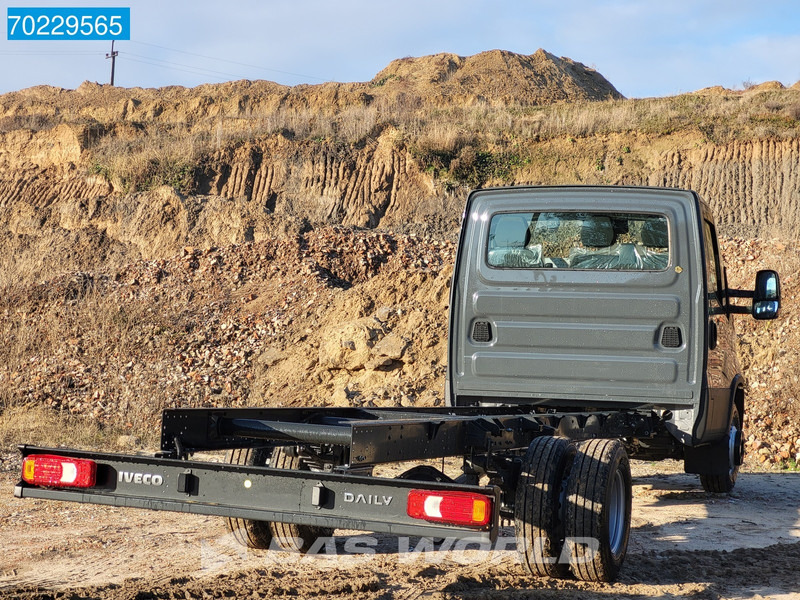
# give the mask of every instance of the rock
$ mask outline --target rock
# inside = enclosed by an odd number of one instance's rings
[[[409,342],[396,333],[391,333],[384,337],[373,346],[372,351],[372,355],[377,358],[387,358],[397,360],[402,358],[408,346]]]
[[[286,358],[286,353],[283,352],[274,348],[267,348],[258,356],[257,362],[264,367],[271,367]]]
[[[396,313],[395,309],[391,307],[383,307],[374,312],[374,318],[380,322],[385,323],[389,321],[392,316]]]
[[[318,363],[322,367],[330,369],[345,369],[351,371],[364,369],[366,364],[370,360],[373,348],[378,340],[383,336],[383,332],[372,318],[362,318],[344,324],[331,327],[323,334],[319,349]]]
[[[371,359],[364,365],[365,369],[370,370],[386,369],[394,365],[396,363],[393,359],[386,357],[375,357]]]
[[[330,405],[336,407],[350,407],[351,405],[349,391],[347,388],[340,388],[335,390],[332,394],[330,398]]]

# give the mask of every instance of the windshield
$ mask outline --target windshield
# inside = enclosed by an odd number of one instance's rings
[[[490,223],[487,247],[487,264],[499,268],[550,268],[596,270],[665,270],[669,263],[669,239],[667,218],[661,215],[620,213],[553,212],[501,213],[493,215]]]

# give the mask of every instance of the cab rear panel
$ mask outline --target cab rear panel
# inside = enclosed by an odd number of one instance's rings
[[[565,408],[652,408],[672,411],[671,430],[690,444],[703,393],[706,308],[702,246],[698,225],[701,221],[701,201],[691,192],[665,188],[514,188],[473,192],[466,209],[452,290],[449,359],[449,391],[451,404],[523,403]]]

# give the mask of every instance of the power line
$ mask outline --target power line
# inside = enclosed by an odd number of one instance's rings
[[[242,75],[234,74],[196,66],[173,62],[158,58],[126,52],[121,52],[126,56],[131,56],[153,61],[167,65],[173,65],[186,68],[195,69],[199,71],[220,75],[227,77],[243,79],[248,77]]]
[[[209,60],[213,60],[250,68],[254,68],[260,70],[309,79],[313,79],[324,82],[330,80],[314,76],[279,70],[261,66],[224,59],[209,56],[167,47],[155,44],[130,40],[131,43],[152,47],[197,57]]]
[[[248,76],[213,70],[195,66],[172,62],[157,58],[124,51],[113,50],[115,55],[121,55],[133,62],[200,75],[213,76],[218,79],[225,80],[230,78],[237,79],[246,79]],[[0,51],[0,56],[40,56],[44,57],[63,56],[104,56],[110,59],[110,54],[97,51],[64,51],[60,52],[42,51]]]
[[[169,70],[183,72],[195,75],[210,77],[223,81],[229,80],[231,76],[227,75],[223,77],[191,67],[187,68],[179,68],[175,65],[170,63],[164,64],[160,64],[156,62],[134,58],[130,55],[126,53],[122,53],[128,61],[152,66]]]
[[[120,53],[126,57],[134,57],[138,58],[140,63],[142,60],[153,61],[153,63],[157,63],[156,66],[163,66],[164,68],[179,67],[186,69],[191,69],[195,71],[199,74],[212,74],[216,76],[222,76],[226,78],[243,79],[247,78],[246,76],[224,72],[214,70],[187,64],[176,63],[153,57],[126,52],[122,52]]]
[[[129,61],[168,70],[177,71],[224,81],[232,79],[253,79],[252,75],[236,74],[198,66],[190,64],[177,63],[159,58],[125,51],[114,50],[112,44],[112,51],[114,59],[118,55]],[[132,43],[195,57],[262,71],[321,81],[330,81],[319,77],[264,67],[227,59],[223,59],[149,43],[126,40]],[[42,50],[16,50],[14,51],[0,51],[0,56],[40,56],[44,57],[63,56],[104,56],[111,59],[111,54],[98,51],[78,50],[57,51],[57,52]]]

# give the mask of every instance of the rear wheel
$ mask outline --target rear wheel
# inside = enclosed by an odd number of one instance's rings
[[[569,564],[560,560],[564,542],[564,505],[566,482],[571,470],[576,451],[575,445],[566,438],[543,436],[534,439],[524,457],[515,499],[515,523],[518,551],[525,569],[532,575],[558,577],[568,575]]]
[[[271,522],[270,527],[274,540],[281,549],[294,552],[307,553],[318,539],[324,537],[329,537],[333,535],[333,529],[330,528],[279,522]],[[290,454],[285,447],[275,447],[271,457],[270,466],[277,469],[311,470],[307,463],[302,460],[300,456]]]
[[[700,481],[705,491],[715,493],[728,493],[732,491],[735,485],[743,456],[743,439],[741,421],[738,409],[734,404],[732,419],[728,434],[722,443],[727,444],[728,454],[727,452],[728,464],[726,473],[717,475],[700,475]]]
[[[580,444],[567,485],[567,502],[565,527],[567,548],[569,552],[570,569],[576,578],[586,581],[613,581],[616,577],[626,554],[630,527],[632,492],[629,460],[623,444],[619,440],[595,439]]]
[[[228,517],[226,521],[226,527],[236,541],[243,546],[256,549],[269,549],[273,537],[269,522],[256,520],[233,518]],[[260,448],[230,449],[226,457],[227,462],[231,464],[251,466],[262,466],[266,465],[271,454],[270,450]]]

